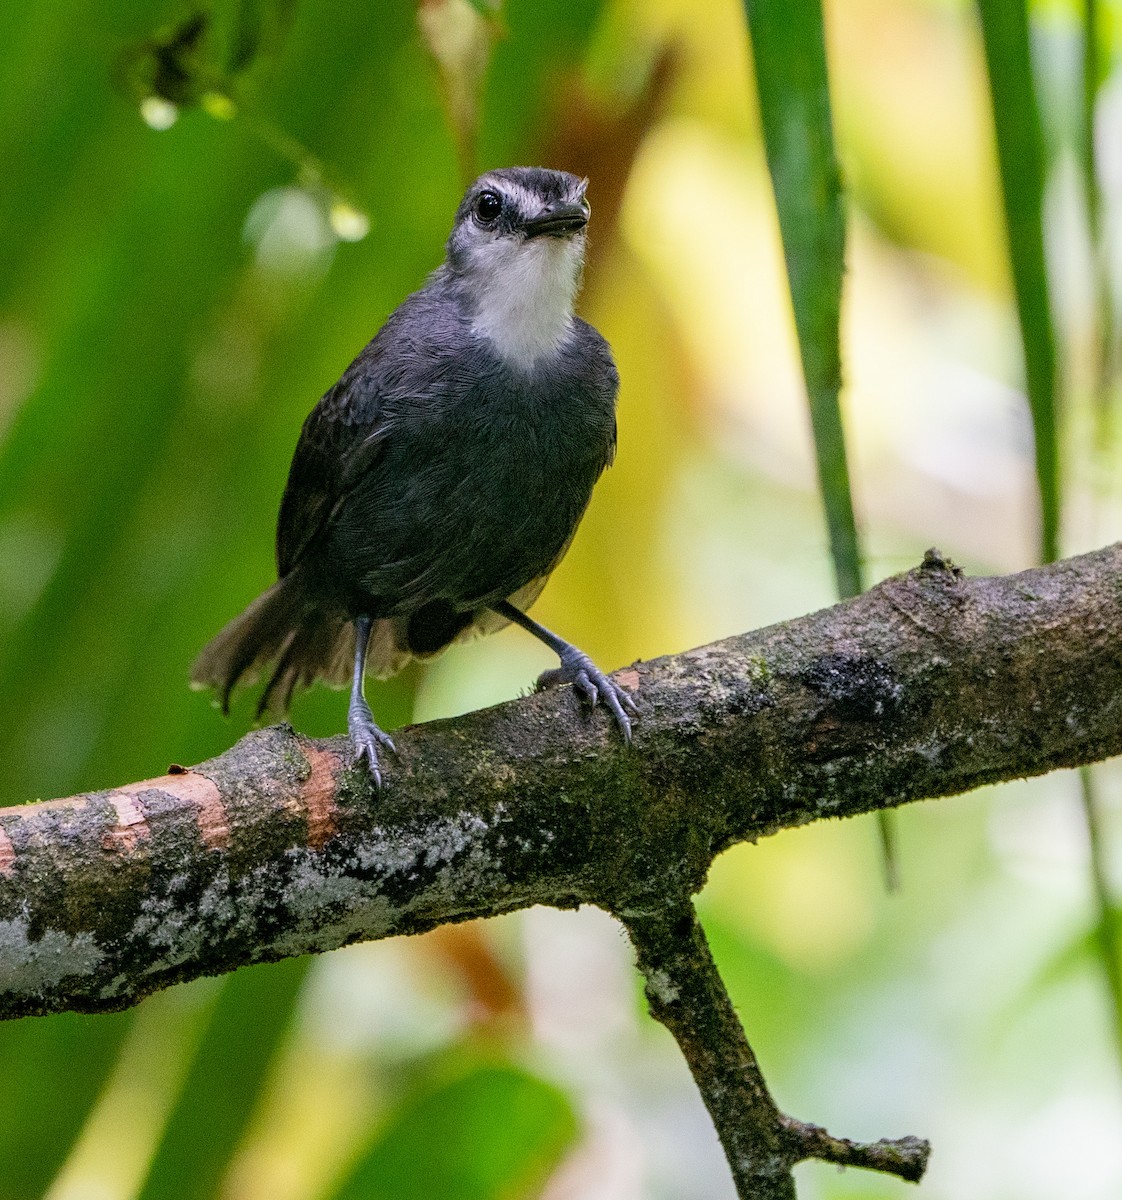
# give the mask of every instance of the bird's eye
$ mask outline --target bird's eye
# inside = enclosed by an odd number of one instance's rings
[[[481,193],[475,202],[475,213],[481,222],[490,223],[498,217],[502,208],[502,202],[500,197],[496,192],[488,190]]]

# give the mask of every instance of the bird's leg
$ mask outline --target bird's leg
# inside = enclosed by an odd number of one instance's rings
[[[379,766],[378,745],[383,746],[392,752],[396,752],[394,744],[390,737],[377,726],[364,695],[365,667],[369,640],[373,623],[371,617],[363,616],[355,619],[356,641],[354,671],[348,711],[348,731],[355,749],[356,762],[366,761],[375,784],[380,790],[382,782]]]
[[[631,740],[631,717],[637,715],[638,710],[630,694],[601,671],[587,655],[526,615],[507,601],[503,600],[491,606],[495,612],[531,633],[557,653],[560,659],[560,667],[543,673],[538,680],[539,689],[562,683],[570,683],[579,694],[594,707],[601,699],[611,712],[626,742]]]

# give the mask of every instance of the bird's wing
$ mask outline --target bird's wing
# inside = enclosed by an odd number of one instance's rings
[[[320,401],[306,419],[292,462],[278,517],[276,553],[280,578],[288,574],[358,480],[375,464],[389,427],[383,412],[380,382],[380,348],[376,337]]]

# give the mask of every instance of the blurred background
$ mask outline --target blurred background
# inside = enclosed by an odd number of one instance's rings
[[[252,696],[227,719],[185,683],[196,650],[273,579],[274,517],[302,418],[396,304],[436,266],[464,180],[476,167],[537,162],[589,174],[593,219],[582,311],[611,341],[622,373],[618,457],[535,614],[611,668],[802,614],[836,598],[794,323],[761,127],[744,9],[732,0],[388,0],[217,0],[203,12],[184,0],[29,0],[0,9],[0,805],[137,780],[220,753],[251,726]],[[0,1026],[0,1200],[348,1200],[421,1197],[583,1200],[731,1200],[733,1184],[672,1039],[647,1018],[625,936],[604,913],[534,911],[180,986],[117,1016],[32,1019]],[[1122,1032],[1107,953],[1122,888],[1122,771],[1096,769],[1092,809],[1071,773],[902,809],[897,820],[902,891],[886,895],[873,821],[819,824],[725,853],[698,902],[715,954],[781,1107],[846,1137],[929,1136],[935,1153],[919,1194],[932,1200],[1113,1200],[1122,1194]],[[833,0],[824,5],[835,133],[848,194],[842,407],[867,583],[912,566],[935,544],[971,572],[1012,572],[1039,560],[1041,520],[1024,362],[979,11],[964,0]],[[1045,0],[1029,6],[1033,74],[1041,121],[1043,224],[1057,369],[1060,551],[1071,554],[1122,537],[1122,456],[1116,322],[1122,276],[1122,3]],[[368,692],[387,728],[498,702],[526,689],[550,655],[511,628]],[[904,1196],[908,1184],[807,1163],[797,1170],[803,1200]],[[292,723],[314,736],[344,728],[344,697],[319,688],[297,700]]]

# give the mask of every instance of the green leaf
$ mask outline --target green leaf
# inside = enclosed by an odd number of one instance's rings
[[[331,1200],[517,1200],[536,1194],[575,1137],[576,1123],[569,1101],[560,1090],[511,1065],[486,1065],[419,1091],[392,1113],[375,1140]]]
[[[764,143],[775,196],[812,427],[818,472],[838,593],[843,599],[863,591],[861,550],[853,505],[839,396],[841,387],[840,314],[845,252],[845,226],[840,177],[834,146],[822,12],[819,0],[744,0],[751,36]],[[877,815],[887,887],[894,891],[897,885],[894,816],[882,811]]]
[[[68,1155],[113,1066],[134,1016],[133,1012],[93,1017],[70,1014],[0,1023],[0,1200],[34,1200],[44,1194]]]
[[[1097,343],[1096,375],[1094,381],[1100,445],[1104,442],[1115,367],[1116,318],[1112,285],[1109,246],[1105,235],[1095,133],[1095,117],[1099,93],[1108,73],[1102,50],[1102,13],[1098,0],[1083,0],[1082,103],[1079,154],[1083,188],[1084,209],[1091,252],[1096,308],[1094,336]]]
[[[1117,944],[1122,941],[1122,907],[1115,907],[1108,910],[1108,916],[1105,920],[1100,916],[1088,926],[1083,926],[1057,948],[1041,966],[1027,991],[1031,993],[1063,983],[1079,972],[1095,966],[1101,966],[1102,944],[1105,937]]]
[[[830,544],[839,594],[846,598],[862,591],[861,559],[852,501],[839,399],[841,380],[839,327],[844,258],[845,231],[839,171],[834,148],[822,16],[819,0],[744,0],[750,29],[765,147],[774,190],[814,436],[819,480],[826,512]]]
[[[456,0],[427,0],[418,8],[418,28],[439,73],[450,127],[457,144],[462,180],[465,186],[478,174],[477,140],[481,116],[482,96],[496,30],[495,23],[475,7],[465,5]]]
[[[454,159],[411,10],[387,8],[371,40],[367,11],[349,6],[323,7],[293,30],[296,67],[272,81],[269,106],[281,125],[308,134],[340,177],[357,180],[360,196],[377,198],[409,145],[411,184],[423,198],[404,225],[386,221],[363,246],[340,248],[329,287],[285,290],[263,277],[242,237],[246,214],[263,191],[291,180],[285,163],[235,128],[191,112],[168,134],[153,134],[108,85],[112,53],[102,39],[84,39],[39,0],[0,47],[0,139],[19,185],[0,189],[0,224],[22,232],[0,245],[0,307],[31,349],[26,395],[3,413],[0,464],[0,756],[7,767],[0,791],[13,802],[158,774],[172,761],[196,762],[227,746],[251,721],[252,704],[244,703],[235,722],[224,722],[185,682],[199,646],[273,579],[272,542],[277,505],[302,418],[390,309],[434,266],[456,201]],[[56,81],[56,105],[30,125],[23,114],[35,108],[45,54],[68,62]],[[109,28],[122,45],[136,42],[152,18],[122,3]],[[7,581],[22,578],[13,545],[42,570],[23,604],[6,606]],[[343,718],[337,695],[316,689],[322,733],[337,731]],[[362,79],[351,89],[308,88],[306,79]],[[58,155],[74,165],[73,187],[58,186]],[[404,720],[410,682],[389,684]],[[77,220],[94,194],[102,198],[96,223]],[[203,360],[218,369],[201,387],[194,371]],[[233,400],[224,385],[239,374],[248,385]]]
[[[1059,554],[1059,457],[1056,411],[1056,352],[1044,251],[1043,218],[1045,159],[1041,123],[1032,73],[1027,12],[1024,0],[978,0],[993,111],[1004,210],[1016,301],[1023,346],[1026,387],[1033,423],[1041,515],[1041,560],[1053,561]]]
[[[1105,997],[1109,1003],[1111,1034],[1122,1057],[1122,908],[1111,898],[1104,854],[1104,836],[1094,775],[1089,767],[1080,770],[1081,797],[1091,852],[1089,870],[1095,913],[1093,921],[1081,926],[1052,951],[1017,998],[1018,1006],[1040,994],[1067,982],[1074,976],[1089,969],[1095,970],[1103,981]]]
[[[225,980],[193,1063],[171,1113],[140,1194],[140,1200],[209,1200],[219,1193],[219,1185],[255,1111],[274,1059],[291,1025],[296,1003],[310,961],[306,958],[240,970]]]

